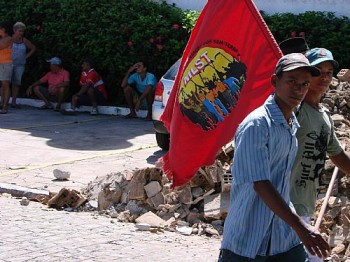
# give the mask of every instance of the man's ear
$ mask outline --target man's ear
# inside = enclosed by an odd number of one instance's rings
[[[271,80],[270,80],[273,87],[276,87],[276,83],[278,78],[274,73],[271,77]]]

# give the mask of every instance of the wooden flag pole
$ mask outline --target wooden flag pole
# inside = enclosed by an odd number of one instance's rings
[[[335,166],[330,183],[327,190],[326,195],[324,199],[321,207],[320,212],[317,219],[314,227],[316,231],[318,231],[322,221],[328,202],[332,190],[337,176],[339,170],[337,166]],[[342,145],[343,150],[345,149],[344,145]]]

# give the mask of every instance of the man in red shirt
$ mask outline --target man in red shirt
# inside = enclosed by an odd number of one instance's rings
[[[59,111],[61,107],[62,102],[66,99],[68,95],[70,79],[70,75],[68,71],[63,68],[61,59],[57,57],[54,57],[46,61],[50,63],[50,71],[37,81],[28,87],[26,94],[30,96],[34,93],[37,97],[46,103],[40,108],[45,109],[53,109],[51,102],[56,102],[55,111]],[[43,84],[47,84],[47,87],[44,87]]]
[[[90,114],[93,115],[97,115],[98,111],[97,106],[106,104],[107,98],[107,92],[103,81],[99,74],[94,70],[94,61],[90,58],[86,58],[82,64],[82,71],[80,79],[80,83],[79,83],[81,87],[79,91],[72,97],[71,108],[64,111],[63,113],[69,114],[70,113],[74,113],[77,106],[81,105],[85,105],[92,106],[92,110]]]

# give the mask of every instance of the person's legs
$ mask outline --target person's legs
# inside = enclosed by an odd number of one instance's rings
[[[11,106],[15,108],[18,107],[16,103],[16,100],[19,92],[19,88],[21,84],[22,77],[25,69],[25,66],[23,65],[19,65],[21,66],[13,66],[12,85],[12,99]]]
[[[13,69],[12,63],[9,63],[5,64],[0,64],[0,71],[1,91],[1,95],[2,109],[0,113],[5,114],[7,113],[9,100],[10,94],[10,81],[12,77],[12,73]]]
[[[33,89],[35,95],[45,103],[45,108],[52,108],[52,106],[49,100],[48,99],[48,92],[47,88],[46,88],[42,86],[35,86]]]
[[[126,101],[128,106],[130,110],[130,114],[128,116],[132,117],[136,117],[137,116],[134,105],[133,100],[133,90],[131,86],[127,85],[123,90]]]
[[[65,100],[66,98],[67,100],[68,94],[68,88],[66,87],[60,87],[57,94],[57,104],[55,108],[55,111],[59,111],[61,109],[61,105]]]
[[[149,92],[146,97],[147,103],[148,111],[146,119],[151,120],[152,120],[152,107],[154,100],[154,92],[153,90]]]
[[[10,85],[9,81],[5,80],[1,81],[2,84],[1,89],[2,105],[2,109],[0,113],[2,114],[6,114],[8,109],[8,105],[10,94]]]

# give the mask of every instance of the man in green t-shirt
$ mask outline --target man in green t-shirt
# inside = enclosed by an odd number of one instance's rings
[[[310,87],[297,113],[297,117],[300,127],[297,132],[298,146],[298,150],[291,176],[291,199],[297,212],[309,224],[315,210],[315,206],[320,175],[325,165],[325,160],[327,154],[336,166],[350,176],[350,154],[345,152],[341,147],[334,130],[333,122],[327,109],[321,105],[321,98],[328,89],[332,80],[334,68],[339,64],[333,59],[333,55],[329,50],[322,48],[314,48],[306,52],[305,56],[307,57],[311,65],[318,67],[321,71],[321,75],[312,79]],[[310,261],[324,261],[315,259],[310,257]]]

